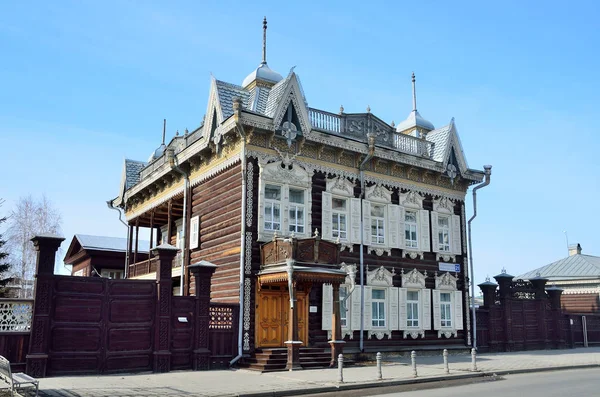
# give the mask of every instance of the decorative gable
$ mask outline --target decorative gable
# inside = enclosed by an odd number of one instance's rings
[[[422,195],[417,192],[413,191],[409,191],[406,193],[400,193],[400,205],[405,208],[419,209],[423,209],[423,199]]]
[[[275,131],[280,131],[283,136],[288,140],[289,145],[298,133],[303,136],[309,136],[311,131],[311,126],[307,107],[304,101],[304,97],[298,80],[296,74],[292,71],[288,77],[282,83],[282,87],[274,87],[270,93],[278,95],[278,101],[272,115],[267,115],[273,117],[273,123]],[[283,91],[278,93],[279,89]]]
[[[330,178],[326,180],[326,191],[337,195],[353,197],[354,195],[354,184],[346,178],[342,176],[337,176],[339,177]]]
[[[382,203],[386,204],[391,203],[391,196],[392,192],[386,188],[379,184],[375,184],[366,188],[366,193],[365,195],[367,200],[374,202]]]
[[[425,288],[425,285],[427,274],[425,270],[424,274],[420,273],[416,268],[411,271],[407,273],[404,273],[404,269],[401,270],[402,284],[402,288],[414,288],[421,289]]]
[[[284,161],[275,162],[266,164],[259,164],[261,172],[261,181],[266,181],[292,185],[307,188],[311,186],[311,174],[298,164],[285,164]]]
[[[435,290],[449,290],[453,291],[457,289],[457,278],[453,276],[448,272],[438,275],[436,272],[435,277]]]
[[[392,267],[392,273],[383,266],[379,267],[372,271],[369,271],[369,266],[367,266],[367,285],[375,286],[379,286],[392,287],[393,285],[393,276],[395,275],[395,271]]]

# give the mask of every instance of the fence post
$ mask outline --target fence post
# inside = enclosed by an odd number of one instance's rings
[[[471,371],[474,372],[478,371],[476,361],[476,349],[474,348],[472,349],[471,350]]]
[[[151,250],[151,254],[157,257],[156,285],[157,287],[157,299],[156,316],[154,324],[155,337],[154,340],[154,349],[153,372],[169,372],[171,364],[171,354],[170,350],[171,340],[171,321],[172,299],[172,262],[179,249],[168,244],[162,244]]]
[[[344,359],[343,354],[339,354],[338,357],[338,381],[339,383],[343,383],[343,363]]]
[[[382,355],[379,351],[376,355],[377,369],[377,379],[380,380],[382,379]]]
[[[445,349],[443,351],[443,357],[445,372],[447,374],[449,374],[450,370],[449,372],[448,357],[448,351],[449,350]]]
[[[60,246],[64,238],[58,236],[44,235],[33,237],[31,240],[37,253],[36,264],[36,277],[34,293],[34,304],[30,336],[29,351],[26,357],[26,373],[37,378],[45,377],[46,375],[48,356],[48,346],[50,334],[51,317],[53,302],[53,277],[56,252]]]
[[[195,318],[194,331],[193,370],[208,370],[210,366],[210,362],[211,352],[209,348],[210,299],[212,273],[216,270],[216,265],[210,263],[202,260],[201,262],[190,265],[189,269],[194,278],[195,290]]]
[[[415,378],[419,375],[417,373],[416,356],[416,352],[413,350],[411,353],[411,362],[413,371],[413,375]]]

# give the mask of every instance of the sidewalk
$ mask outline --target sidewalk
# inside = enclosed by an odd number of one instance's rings
[[[482,354],[478,356],[477,365],[479,372],[471,372],[471,355],[449,355],[450,375],[445,374],[442,357],[417,357],[418,379],[413,377],[410,359],[392,362],[385,361],[382,370],[384,380],[376,381],[376,370],[374,366],[344,368],[344,384],[337,383],[338,369],[324,369],[269,373],[262,374],[246,370],[226,370],[199,372],[187,371],[177,371],[164,374],[145,374],[43,378],[40,382],[40,396],[75,397],[100,397],[117,396],[134,397],[157,396],[230,396],[287,395],[313,393],[345,389],[430,381],[435,381],[466,377],[523,372],[539,370],[580,367],[600,366],[600,348],[581,348],[577,349],[538,351],[511,353]]]

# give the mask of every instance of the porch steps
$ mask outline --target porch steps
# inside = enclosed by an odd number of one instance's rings
[[[255,353],[252,357],[246,357],[241,360],[238,367],[263,372],[285,371],[287,360],[287,348],[264,348],[262,349],[257,349]],[[321,368],[325,368],[329,367],[331,353],[329,349],[319,348],[300,348],[300,363],[303,369]],[[350,365],[353,363],[345,361],[344,365]]]

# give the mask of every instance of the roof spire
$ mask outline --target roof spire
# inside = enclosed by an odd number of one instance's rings
[[[415,75],[413,71],[412,76],[412,84],[413,102],[413,111],[417,112],[416,103],[416,92]]]
[[[266,64],[266,38],[267,26],[267,22],[266,15],[263,20],[263,43],[262,60],[262,64]]]
[[[163,146],[165,143],[166,125],[166,119],[163,119],[163,126],[162,141]]]

